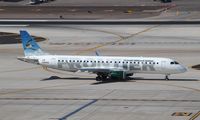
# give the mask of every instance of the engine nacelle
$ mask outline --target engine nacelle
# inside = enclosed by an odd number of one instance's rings
[[[110,77],[111,75],[111,79],[125,79],[126,77],[126,73],[123,71],[113,71],[112,73],[111,71]]]

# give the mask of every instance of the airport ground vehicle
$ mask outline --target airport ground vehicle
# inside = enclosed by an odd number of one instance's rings
[[[30,3],[32,5],[38,4],[50,1],[54,1],[52,0],[31,0]]]

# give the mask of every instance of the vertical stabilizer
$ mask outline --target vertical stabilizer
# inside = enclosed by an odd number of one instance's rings
[[[40,47],[36,42],[34,39],[34,38],[31,37],[27,31],[23,30],[21,30],[20,33],[21,38],[24,51],[25,56],[34,56],[41,55],[45,55],[48,53],[43,52]]]

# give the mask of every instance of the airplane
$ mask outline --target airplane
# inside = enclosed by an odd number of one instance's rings
[[[79,71],[83,72],[87,72],[97,74],[96,80],[99,81],[104,81],[112,79],[113,80],[125,80],[130,76],[131,76],[136,73],[157,74],[161,74],[165,75],[165,79],[169,81],[169,75],[174,74],[183,73],[187,71],[187,68],[176,61],[168,58],[150,57],[127,57],[105,56],[93,56],[89,56],[67,55],[52,55],[48,53],[43,51],[33,38],[30,36],[28,32],[24,30],[20,30],[20,34],[25,57],[18,57],[18,60],[43,66],[43,67],[55,69],[64,71],[75,72]]]

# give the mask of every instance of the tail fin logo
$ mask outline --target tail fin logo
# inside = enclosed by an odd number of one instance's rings
[[[32,46],[29,41],[26,45],[26,48],[30,48],[28,49],[32,48]]]
[[[27,41],[26,45],[26,49],[30,49],[35,50],[37,49],[34,49],[34,45],[32,44],[31,43],[32,40],[30,39],[31,40]]]

